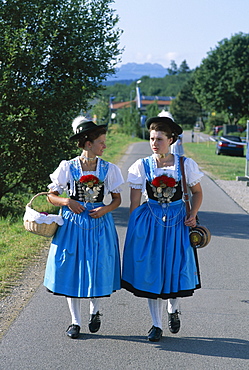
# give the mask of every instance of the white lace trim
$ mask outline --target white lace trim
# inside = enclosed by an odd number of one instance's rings
[[[195,181],[187,185],[190,187],[192,187],[201,182],[201,179],[199,179]]]
[[[69,162],[65,160],[60,163],[59,167],[50,175],[52,183],[48,185],[48,188],[54,191],[58,191],[61,195],[65,190],[67,193],[67,183],[70,182],[70,191],[69,195],[75,195],[75,183],[70,170]],[[122,190],[117,190],[124,182],[123,177],[119,168],[115,165],[109,162],[109,167],[105,181],[105,195],[111,192],[119,193]],[[80,162],[79,156],[74,159],[78,162],[77,163],[81,176],[88,174],[93,174],[99,178],[99,173],[100,159],[97,163],[97,167],[96,171],[83,171]]]
[[[111,191],[111,193],[121,193],[122,191],[123,190],[119,187],[117,187],[117,188]]]
[[[141,159],[139,159],[129,168],[127,182],[133,184],[129,187],[141,189],[145,196],[146,194],[146,177],[143,164]],[[192,187],[200,182],[204,174],[200,170],[197,163],[190,158],[186,158],[184,163],[186,174],[186,179],[188,186]],[[175,159],[175,162],[173,166],[165,168],[157,168],[154,159],[152,164],[155,172],[155,176],[159,176],[165,173],[166,175],[174,177],[178,182],[179,165],[179,161]]]
[[[143,187],[141,183],[141,185],[138,184],[138,185],[131,183],[129,183],[129,187],[134,189],[138,189],[142,190]]]
[[[28,206],[26,206],[26,211],[23,218],[24,221],[34,221],[38,224],[43,224],[41,223],[50,224],[54,222],[61,226],[62,224],[63,226],[64,222],[62,216],[53,214],[48,214],[48,215],[40,213],[36,211]]]
[[[52,183],[48,185],[48,188],[54,192],[59,192],[57,193],[62,194],[64,190],[64,188],[60,186],[53,183]]]

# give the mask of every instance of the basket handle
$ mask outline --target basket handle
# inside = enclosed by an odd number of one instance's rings
[[[32,203],[35,198],[41,195],[46,195],[49,193],[47,192],[43,192],[36,194],[30,201],[27,205],[27,206],[31,208],[32,208],[31,205],[32,207]]]
[[[32,208],[32,203],[34,199],[41,195],[47,195],[50,193],[48,192],[43,192],[36,194],[30,201],[27,205],[28,207]],[[60,207],[59,215],[61,216],[62,214],[62,207]]]

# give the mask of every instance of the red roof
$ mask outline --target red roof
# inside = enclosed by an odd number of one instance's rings
[[[168,101],[162,100],[141,100],[141,105],[144,106],[151,104],[153,104],[154,102],[158,102],[156,103],[161,106],[170,105],[172,101],[173,100],[166,100]],[[134,99],[133,101],[119,102],[113,102],[112,105],[112,109],[117,109],[126,108],[130,107],[131,103],[136,103],[136,101]]]

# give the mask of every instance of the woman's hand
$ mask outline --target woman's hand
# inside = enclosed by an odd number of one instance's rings
[[[196,225],[196,216],[199,209],[201,205],[202,201],[202,189],[200,183],[197,184],[190,188],[192,193],[192,204],[190,213],[185,219],[185,225],[191,227],[195,227]]]
[[[49,202],[55,206],[61,207],[63,206],[67,206],[73,213],[78,214],[82,213],[85,209],[82,204],[72,199],[68,198],[61,197],[57,196],[60,194],[58,192],[54,192],[50,191],[47,197]]]
[[[82,213],[85,209],[83,205],[77,201],[76,201],[72,199],[68,199],[68,203],[67,205],[68,207],[73,213],[78,214]]]
[[[101,217],[108,212],[107,211],[107,210],[104,205],[103,207],[98,207],[94,209],[90,210],[89,211],[89,216],[93,218],[93,219],[97,219]]]
[[[189,216],[185,218],[185,222],[184,222],[186,226],[191,227],[195,227],[196,225],[196,216],[192,215],[189,215]]]
[[[110,193],[112,198],[111,204],[103,206],[95,208],[96,209],[89,210],[89,216],[95,219],[99,218],[105,215],[105,214],[114,210],[121,204],[121,197],[120,193]]]

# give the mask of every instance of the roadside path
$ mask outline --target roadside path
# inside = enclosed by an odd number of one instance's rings
[[[212,239],[209,246],[199,251],[202,282],[202,287],[193,297],[182,299],[181,309],[182,328],[176,336],[167,331],[166,312],[164,318],[164,337],[158,344],[152,344],[146,340],[147,332],[151,325],[149,313],[146,300],[137,298],[123,290],[117,292],[110,298],[104,298],[102,308],[103,318],[100,332],[91,335],[87,330],[88,314],[88,304],[85,300],[82,305],[82,315],[84,322],[79,340],[71,340],[64,334],[70,320],[68,309],[64,297],[55,297],[47,293],[41,283],[42,279],[32,298],[27,298],[28,303],[5,333],[1,342],[1,369],[5,370],[34,369],[38,370],[51,369],[71,369],[77,367],[81,369],[119,370],[138,369],[160,369],[167,366],[168,369],[232,369],[248,369],[249,351],[249,333],[248,320],[249,298],[248,283],[249,279],[248,262],[248,214],[239,206],[214,182],[206,175],[202,182],[204,193],[204,200],[199,215],[202,222],[212,230]],[[129,190],[125,185],[122,205],[114,212],[114,216],[122,250],[128,218]],[[147,143],[139,143],[132,146],[119,164],[125,177],[128,168],[137,158],[151,154]]]

